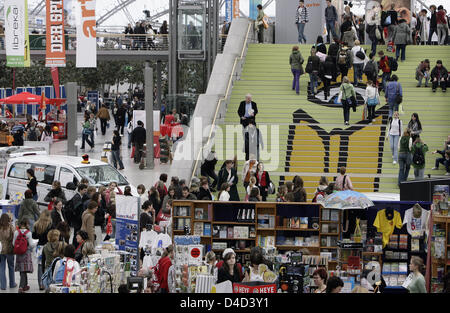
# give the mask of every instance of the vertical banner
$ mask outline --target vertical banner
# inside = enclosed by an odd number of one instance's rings
[[[45,67],[66,67],[65,47],[64,24],[64,17],[63,0],[46,0],[46,54]],[[52,73],[53,75],[53,68]]]
[[[97,47],[96,42],[96,18],[95,14],[96,4],[96,0],[78,0],[77,11],[77,36],[76,59],[76,67],[97,67],[97,55],[96,51]]]
[[[249,18],[253,20],[256,20],[258,14],[257,9],[257,5],[262,4],[262,0],[249,0]]]
[[[239,0],[233,0],[232,8],[233,12],[233,16],[231,17],[235,18],[238,18],[240,16],[239,5]]]
[[[55,96],[56,98],[60,98],[60,92],[59,75],[58,68],[56,67],[52,67],[51,70],[51,74],[53,82],[55,92]]]
[[[230,22],[231,21],[233,16],[232,5],[232,0],[225,0],[225,18],[226,22]]]
[[[5,0],[4,6],[5,18],[5,40],[7,67],[24,67],[25,38],[25,25],[24,21],[25,17],[25,13],[24,0]]]
[[[24,14],[24,24],[25,22],[24,31],[25,36],[24,43],[24,67],[30,67],[30,46],[29,39],[28,20],[28,0],[24,0],[24,9],[25,7]]]

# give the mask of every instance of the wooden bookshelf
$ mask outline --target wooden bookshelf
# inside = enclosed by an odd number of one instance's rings
[[[445,252],[443,258],[435,258],[432,254],[431,275],[432,279],[437,277],[437,272],[439,267],[444,267],[444,276],[449,273],[450,259],[449,261],[448,255],[450,248],[449,234],[450,230],[450,216],[446,216],[435,214],[433,211],[433,224],[437,224],[440,228],[445,230]],[[432,235],[434,234],[429,234]]]
[[[331,252],[323,250],[331,250],[336,251],[336,257],[337,259],[337,246],[331,246],[322,245],[322,237],[337,237],[336,240],[339,240],[341,236],[341,227],[342,211],[338,209],[326,209],[321,206],[319,216],[319,230],[320,228],[319,236],[320,252]],[[328,210],[331,219],[331,211],[338,211],[338,221],[333,221],[329,219],[323,219],[323,211]],[[337,232],[322,232],[323,229],[322,224],[337,224]],[[329,270],[335,270],[338,263],[337,260],[328,260],[329,266]]]

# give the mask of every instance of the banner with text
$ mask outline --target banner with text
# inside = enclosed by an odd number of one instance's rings
[[[24,67],[25,38],[25,0],[5,0],[4,6],[5,18],[5,43],[7,66],[10,67]]]
[[[232,19],[232,0],[225,0],[225,18],[226,22],[230,22]]]
[[[233,0],[232,8],[233,12],[233,18],[238,18],[240,15],[240,13],[239,0]]]
[[[96,29],[96,18],[95,14],[96,4],[96,0],[79,0],[77,7],[77,36],[76,59],[76,67],[97,67],[97,60]]]
[[[45,67],[65,67],[66,65],[65,47],[64,24],[64,7],[63,0],[46,0],[46,58]]]

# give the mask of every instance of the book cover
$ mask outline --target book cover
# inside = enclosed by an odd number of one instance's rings
[[[251,238],[255,238],[256,236],[256,230],[254,226],[250,226],[249,233],[249,237]]]
[[[330,219],[330,210],[328,209],[322,209],[322,220],[327,221],[331,220]]]
[[[303,229],[307,229],[308,227],[308,217],[300,217],[300,225],[299,225],[300,227],[298,228]]]
[[[193,235],[196,236],[202,236],[203,234],[203,222],[195,222],[194,225],[194,231]]]
[[[269,228],[271,228],[271,229],[275,228],[275,217],[274,215],[270,215],[269,218]]]
[[[266,247],[274,247],[275,245],[275,236],[267,236]]]
[[[220,226],[218,225],[214,225],[213,228],[213,237],[215,238],[219,238],[220,236]]]
[[[328,236],[327,235],[326,240],[327,245],[325,246],[329,247],[332,247],[331,242],[331,238],[332,237]]]
[[[321,245],[322,247],[326,247],[327,245],[327,237],[321,237]]]
[[[329,233],[329,224],[327,223],[323,224],[322,225],[322,233]]]
[[[330,213],[330,221],[339,221],[339,210],[331,210]]]
[[[310,225],[308,225],[309,228],[314,229],[319,229],[319,217],[311,217],[310,220]]]
[[[233,226],[229,226],[227,230],[227,238],[229,239],[233,239],[234,237],[234,228]]]
[[[212,204],[208,204],[207,215],[206,221],[207,220],[211,220],[212,216],[212,211],[213,207]]]
[[[203,218],[203,210],[204,212],[203,208],[195,208],[195,219],[200,220],[204,219]]]
[[[228,238],[227,237],[227,226],[220,226],[220,231],[219,238],[224,239]]]
[[[204,223],[203,236],[211,236],[211,224],[209,223]]]

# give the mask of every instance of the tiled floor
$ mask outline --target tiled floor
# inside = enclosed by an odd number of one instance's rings
[[[153,170],[140,170],[137,164],[133,164],[133,159],[129,157],[131,154],[131,149],[127,148],[128,137],[126,133],[122,140],[122,151],[124,167],[123,174],[129,179],[130,183],[136,186],[140,184],[144,184],[148,190],[158,179],[160,174],[169,170],[169,165],[161,164],[159,163],[159,159],[155,159],[155,166]],[[114,129],[114,123],[112,120],[111,126],[107,131],[105,136],[102,136],[99,128],[97,139],[95,137],[95,146],[93,151],[91,153],[88,148],[84,151],[78,149],[78,155],[80,156],[85,153],[89,154],[91,159],[99,159],[102,151],[104,142],[112,139],[112,133]],[[33,258],[34,272],[28,275],[28,283],[30,290],[26,293],[41,293],[45,291],[39,291],[39,287],[37,277],[37,261],[35,257]],[[50,150],[51,154],[63,155],[67,155],[67,141],[66,140],[53,143]],[[12,289],[0,290],[0,293],[18,293],[18,287]],[[20,279],[20,275],[17,271],[16,276],[16,283],[18,286]],[[82,113],[77,116],[80,125],[82,118]],[[78,130],[79,137],[81,137],[81,126]],[[9,286],[9,281],[7,281],[7,286]],[[8,278],[8,273],[5,274]]]

